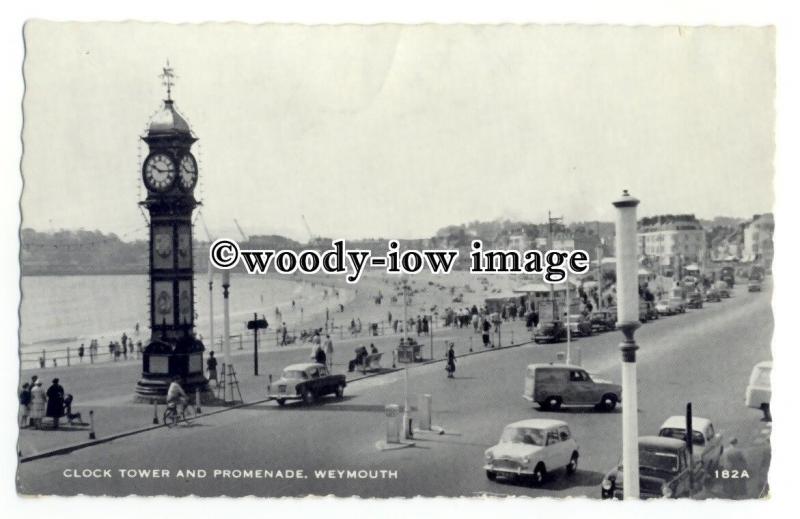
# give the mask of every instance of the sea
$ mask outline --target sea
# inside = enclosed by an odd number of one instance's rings
[[[87,346],[92,339],[97,339],[101,350],[112,340],[119,341],[123,334],[146,343],[150,336],[148,310],[148,275],[81,275],[76,276],[23,276],[20,315],[20,350],[23,367],[35,365],[43,351],[47,359],[63,357],[68,346],[74,356],[81,343]],[[232,273],[229,299],[231,334],[243,333],[254,313],[267,319],[273,331],[283,320],[289,328],[301,329],[322,316],[323,325],[326,307],[333,313],[340,303],[346,304],[354,298],[352,290],[307,278],[295,280]],[[207,276],[195,275],[195,290],[196,334],[209,337],[209,293]],[[222,334],[223,322],[223,299],[220,275],[213,282],[214,330],[218,343]],[[280,319],[276,313],[276,307],[281,313]]]

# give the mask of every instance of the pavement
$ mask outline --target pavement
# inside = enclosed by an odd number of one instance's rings
[[[385,436],[384,405],[403,403],[404,373],[400,371],[350,382],[343,401],[328,400],[317,405],[290,404],[283,408],[269,402],[202,417],[188,426],[155,429],[74,452],[19,464],[18,489],[23,494],[159,495],[302,496],[307,494],[368,497],[461,495],[598,496],[602,476],[619,462],[621,446],[621,412],[599,413],[590,409],[568,408],[547,413],[521,398],[526,364],[553,361],[566,346],[562,344],[528,345],[459,358],[455,379],[446,379],[441,363],[418,366],[409,372],[410,403],[416,403],[418,394],[432,394],[435,424],[443,427],[445,435],[419,435],[413,448],[379,452],[374,445]],[[734,297],[684,314],[651,322],[638,329],[639,434],[655,434],[665,417],[683,413],[686,402],[692,401],[695,415],[710,418],[726,438],[737,437],[748,461],[747,497],[757,497],[765,486],[769,446],[760,411],[744,407],[744,393],[753,364],[771,357],[770,346],[773,324],[770,290],[751,294],[739,285]],[[568,421],[581,450],[578,474],[568,478],[558,469],[538,488],[507,481],[488,482],[482,469],[484,450],[496,442],[503,427],[512,421],[536,417],[551,417]],[[619,333],[613,332],[574,341],[581,350],[583,367],[619,383]],[[267,365],[277,365],[304,350],[276,352]],[[71,478],[75,470],[100,469],[99,477]],[[130,393],[130,380],[117,382],[121,392]],[[456,346],[464,353],[468,336],[460,336]],[[169,470],[158,478],[141,470]],[[241,473],[236,471],[261,469],[271,473]],[[247,391],[256,396],[260,380]]]

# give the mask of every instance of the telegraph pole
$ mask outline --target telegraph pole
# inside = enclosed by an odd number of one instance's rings
[[[213,298],[213,266],[209,260],[208,267],[208,278],[209,300],[209,336],[210,346],[212,350],[215,346],[214,337],[214,321]]]
[[[411,428],[409,422],[409,411],[408,392],[409,378],[408,366],[413,360],[413,348],[411,348],[411,359],[407,359],[406,365],[404,369],[404,409],[402,418],[403,422],[404,438],[410,438],[412,434]],[[408,348],[408,334],[407,330],[408,324],[407,310],[408,302],[408,287],[407,278],[403,275],[403,310],[404,320],[403,327],[404,343]]]
[[[639,499],[638,412],[638,397],[636,367],[636,351],[638,347],[634,338],[635,331],[639,326],[638,268],[636,238],[636,210],[639,200],[633,197],[625,190],[620,198],[612,202],[616,209],[617,303],[617,328],[624,334],[624,340],[620,345],[622,365],[622,390],[624,397],[622,401],[622,421],[623,425],[622,440],[623,489],[624,499]]]
[[[553,223],[557,223],[562,221],[564,217],[552,217],[549,209],[548,212],[548,250],[553,250]],[[555,292],[554,285],[550,283],[550,292],[553,311],[553,317],[558,320],[558,314],[556,309]]]
[[[230,322],[229,299],[230,275],[230,270],[224,270],[222,274],[223,298],[223,309],[224,313],[223,330],[224,368],[223,372],[226,375],[225,384],[223,388],[223,398],[227,403],[227,386],[229,386],[228,380],[231,375],[231,362],[230,339]],[[233,399],[232,387],[231,389],[231,399]]]

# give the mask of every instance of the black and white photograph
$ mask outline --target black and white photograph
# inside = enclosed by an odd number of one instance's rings
[[[771,25],[455,24],[292,24],[115,22],[29,19],[20,30],[24,45],[19,214],[19,298],[17,363],[16,491],[19,496],[129,496],[407,498],[587,498],[595,500],[767,501],[772,498],[772,428],[790,409],[771,407],[773,355],[787,345],[773,341],[776,249],[776,228],[791,233],[776,208],[777,32]]]

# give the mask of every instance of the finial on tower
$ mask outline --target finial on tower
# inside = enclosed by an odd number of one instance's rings
[[[167,89],[167,101],[171,101],[171,89],[174,84],[174,79],[177,77],[174,75],[174,71],[172,67],[170,67],[169,61],[167,58],[166,66],[162,68],[162,74],[158,75],[162,79],[162,83]]]

